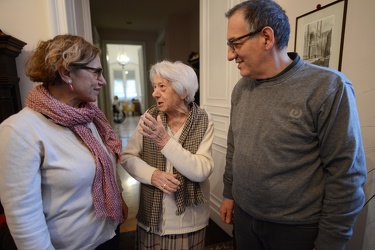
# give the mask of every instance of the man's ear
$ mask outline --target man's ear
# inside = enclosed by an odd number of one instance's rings
[[[268,26],[265,27],[263,29],[261,32],[262,32],[262,36],[264,37],[264,41],[265,49],[268,50],[272,49],[272,48],[274,45],[275,41],[274,32],[272,28]]]
[[[71,78],[71,72],[65,68],[61,66],[58,68],[58,72],[62,80],[67,83],[72,81]]]

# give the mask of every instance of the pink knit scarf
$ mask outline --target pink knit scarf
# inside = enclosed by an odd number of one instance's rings
[[[109,152],[115,154],[117,161],[121,152],[121,141],[111,128],[108,121],[105,116],[98,107],[91,103],[84,103],[78,108],[74,108],[59,101],[52,97],[46,88],[42,85],[38,85],[31,90],[26,100],[26,105],[30,108],[48,117],[57,124],[67,127],[80,137],[88,148],[95,159],[96,167],[96,171],[93,186],[93,192],[94,206],[97,217],[102,218],[108,217],[120,223],[124,222],[122,214],[122,203],[120,193],[117,186],[113,165],[112,161],[109,156],[99,142],[93,135],[91,131],[86,125],[92,121],[97,128],[101,137]]]

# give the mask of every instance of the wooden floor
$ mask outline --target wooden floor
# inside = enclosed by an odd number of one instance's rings
[[[139,187],[140,183],[130,176],[121,166],[118,170],[122,182],[123,194],[122,192],[123,197],[129,208],[129,213],[127,221],[121,225],[120,232],[128,232],[136,230],[136,214],[138,210],[139,196]],[[123,123],[119,124],[115,124],[114,127],[115,132],[119,135],[122,141],[124,150],[126,146],[128,141],[128,140],[135,130],[136,127],[140,118],[139,116],[130,116],[128,115]]]

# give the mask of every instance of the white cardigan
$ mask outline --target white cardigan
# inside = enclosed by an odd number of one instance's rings
[[[214,162],[212,156],[212,145],[214,134],[214,128],[211,116],[209,115],[209,122],[207,130],[199,147],[196,154],[192,154],[181,146],[178,141],[183,129],[183,125],[177,133],[173,135],[168,127],[168,134],[172,137],[160,152],[167,158],[166,167],[166,172],[173,173],[173,166],[184,176],[195,182],[199,182],[204,195],[208,202],[194,206],[188,206],[183,214],[179,216],[176,215],[177,208],[174,199],[174,193],[170,194],[164,194],[163,198],[162,213],[160,218],[159,227],[160,231],[156,234],[162,235],[175,234],[180,234],[192,232],[202,229],[208,225],[209,215],[209,211],[210,187],[208,178],[214,170]],[[143,144],[143,137],[138,131],[141,127],[138,125],[135,131],[129,140],[126,148],[121,157],[121,164],[128,173],[137,180],[142,183],[151,185],[151,177],[156,168],[149,165],[140,158],[140,154]],[[148,230],[149,228],[139,222],[139,225]]]
[[[93,205],[92,186],[95,173],[95,162],[93,156],[85,145],[70,129],[56,124],[38,112],[26,107],[17,114],[10,117],[0,125],[0,197],[5,210],[7,222],[18,249],[92,249],[113,237],[117,223],[111,220],[105,220],[96,218]],[[97,139],[103,144],[94,124],[90,123],[88,125]],[[114,169],[116,165],[114,161]]]

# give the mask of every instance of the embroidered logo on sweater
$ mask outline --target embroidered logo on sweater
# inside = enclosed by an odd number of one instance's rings
[[[292,109],[290,112],[290,116],[293,118],[300,118],[302,115],[302,110],[297,108],[296,109]]]

